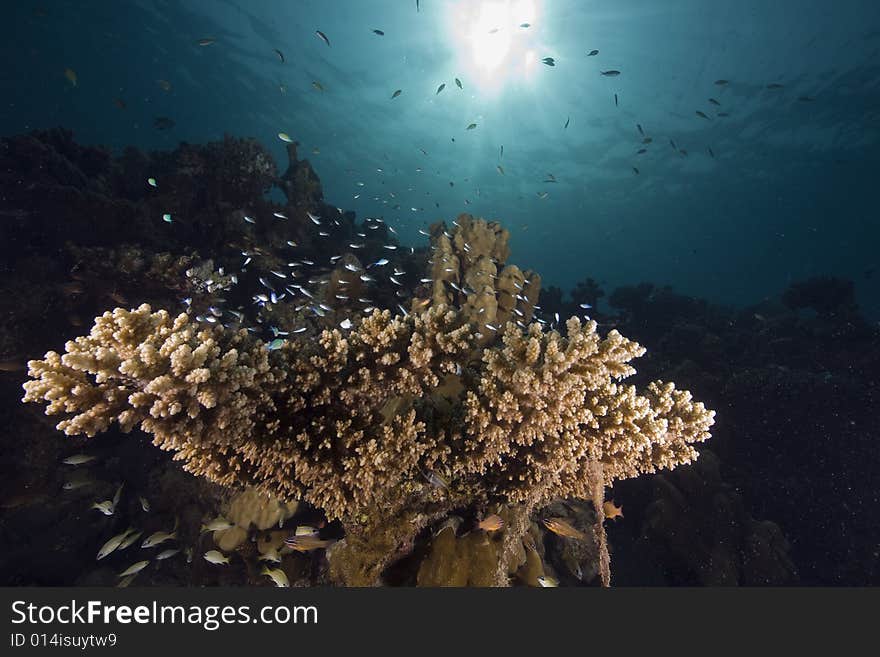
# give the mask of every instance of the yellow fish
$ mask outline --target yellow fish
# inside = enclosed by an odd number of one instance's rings
[[[568,522],[561,518],[552,518],[543,520],[543,524],[552,532],[560,536],[581,540],[586,540],[586,535],[569,524]]]
[[[322,92],[324,91],[324,87],[317,81],[312,81],[312,86],[318,91]]]
[[[261,569],[261,574],[268,576],[275,583],[276,587],[289,587],[290,585],[289,581],[284,571],[280,569],[271,569],[265,566]]]
[[[613,519],[619,517],[623,518],[622,507],[615,506],[614,501],[605,501],[603,505],[603,511],[606,519]]]
[[[229,564],[229,558],[217,550],[212,550],[207,552],[203,555],[205,560],[213,564],[221,565],[225,565]]]
[[[124,571],[118,575],[121,578],[129,575],[133,575],[139,572],[145,568],[149,564],[149,560],[143,560],[137,562]]]
[[[70,68],[66,68],[64,72],[66,79],[70,82],[73,87],[76,87],[78,78],[76,72]]]
[[[102,502],[96,502],[89,508],[98,510],[107,516],[112,516],[115,511],[115,506],[112,500],[106,500]]]
[[[206,523],[203,523],[201,527],[201,532],[214,532],[227,530],[232,528],[236,525],[222,516],[218,516],[217,518]]]
[[[477,528],[487,532],[500,530],[504,527],[504,522],[502,518],[496,514],[491,514],[477,524]]]
[[[166,92],[171,92],[172,86],[170,82],[166,80],[162,79],[158,79],[156,82],[162,90]]]
[[[135,543],[142,534],[144,532],[132,528],[127,535],[118,546],[117,550],[122,550]]]
[[[105,557],[117,549],[120,545],[134,530],[129,529],[109,539],[100,549],[97,555],[97,561]]]

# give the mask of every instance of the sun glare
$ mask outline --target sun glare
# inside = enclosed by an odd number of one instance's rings
[[[450,23],[461,65],[465,66],[485,84],[498,88],[508,79],[516,77],[526,78],[529,69],[534,30],[531,26],[536,19],[536,0],[485,0],[481,2],[466,1],[455,4]]]
[[[511,36],[509,27],[510,21],[509,7],[502,2],[485,2],[480,6],[478,19],[473,23],[469,37],[476,65],[488,71],[493,71],[503,62],[510,49]]]

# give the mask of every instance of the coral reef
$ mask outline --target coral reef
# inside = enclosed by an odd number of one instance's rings
[[[782,293],[782,302],[792,310],[813,309],[822,319],[829,320],[860,322],[858,306],[855,297],[855,287],[853,281],[832,277],[815,277],[804,281],[793,283]]]
[[[97,319],[90,335],[67,343],[64,356],[50,351],[42,361],[31,361],[24,401],[48,401],[47,413],[64,416],[56,427],[66,433],[95,435],[116,420],[125,432],[139,425],[162,449],[173,450],[187,469],[226,486],[254,485],[283,498],[302,498],[349,524],[375,524],[377,514],[387,518],[434,503],[444,508],[500,501],[532,508],[560,497],[592,497],[600,484],[688,462],[697,456],[691,444],[706,439],[714,414],[669,384],[651,383],[646,397],[614,382],[634,372],[628,362],[644,350],[615,332],[600,340],[593,324],[569,320],[567,339],[532,324],[525,335],[509,322],[500,347],[483,350],[480,361],[463,372],[460,363],[475,348],[472,328],[455,312],[442,305],[404,319],[376,311],[345,338],[339,331],[324,331],[317,343],[290,341],[273,353],[243,331],[198,327],[185,313],[174,319],[145,305],[134,311],[116,310]],[[463,389],[452,409],[431,403],[432,394],[449,375],[458,376]],[[594,464],[602,464],[599,482]]]
[[[307,160],[299,160],[297,154],[298,142],[287,143],[287,150],[289,165],[284,175],[280,178],[279,185],[287,197],[289,204],[295,207],[304,208],[313,208],[319,206],[323,200],[323,194],[318,177]]]
[[[639,534],[635,540],[633,558],[640,560],[642,570],[652,564],[666,564],[661,570],[664,584],[713,586],[724,585],[791,585],[798,582],[797,571],[789,555],[790,547],[777,524],[767,521],[757,521],[746,512],[742,497],[722,481],[718,457],[709,450],[703,450],[700,460],[689,467],[654,477],[640,487],[623,485],[618,492],[629,508],[630,527]]]
[[[225,485],[258,484],[284,496],[304,497],[333,517],[356,516],[377,505],[390,510],[425,486],[418,472],[440,471],[469,495],[499,496],[507,502],[537,504],[557,497],[586,496],[591,490],[588,463],[602,463],[606,483],[690,461],[697,455],[691,444],[707,439],[714,414],[670,384],[652,383],[644,397],[614,382],[635,372],[628,362],[644,350],[615,332],[600,340],[593,322],[583,327],[577,319],[568,320],[568,339],[533,324],[525,335],[509,324],[500,347],[483,351],[482,365],[462,378],[474,387],[462,396],[459,428],[441,428],[431,404],[417,403],[439,387],[442,377],[461,371],[460,361],[473,347],[471,328],[444,306],[404,319],[376,311],[345,339],[339,331],[324,331],[316,345],[293,341],[273,355],[245,332],[198,326],[185,313],[174,319],[145,305],[132,312],[118,309],[97,319],[90,335],[67,343],[64,356],[49,351],[44,361],[31,361],[24,401],[47,401],[47,414],[63,414],[58,430],[92,436],[118,421],[124,432],[140,425],[161,448],[174,450],[190,470]]]
[[[646,383],[643,394],[622,382],[644,349],[614,331],[602,337],[595,322],[546,323],[535,315],[541,277],[509,263],[508,233],[499,224],[466,215],[431,227],[431,251],[400,248],[392,227],[377,217],[357,224],[352,213],[325,204],[316,172],[288,145],[288,170],[279,178],[269,155],[255,141],[228,138],[205,146],[183,144],[174,151],[144,154],[129,148],[120,156],[76,145],[68,132],[54,131],[1,140],[0,158],[5,171],[20,170],[31,181],[0,200],[12,266],[29,284],[8,287],[34,304],[7,299],[18,334],[0,333],[4,357],[41,352],[109,306],[126,306],[98,316],[90,333],[32,363],[24,399],[45,402],[65,434],[101,437],[69,443],[129,455],[129,478],[150,450],[116,432],[140,429],[201,482],[200,499],[178,505],[175,499],[185,488],[168,458],[156,460],[140,485],[158,496],[144,530],[168,530],[179,521],[181,542],[201,548],[200,522],[224,510],[239,530],[214,536],[246,570],[214,568],[199,558],[168,570],[177,580],[198,583],[257,583],[256,554],[279,547],[285,533],[232,508],[218,484],[241,500],[256,495],[299,501],[298,513],[331,520],[320,537],[337,542],[312,554],[285,554],[283,567],[293,582],[373,585],[387,578],[426,585],[460,581],[447,564],[466,564],[469,584],[537,584],[539,575],[552,574],[566,584],[608,584],[610,576],[602,513],[603,491],[613,481],[692,461],[712,422],[712,413],[667,382]],[[549,535],[535,519],[547,513],[566,519],[588,538],[582,541]],[[488,536],[468,527],[491,511],[504,516],[505,528]],[[158,583],[172,576],[155,565],[140,577]],[[264,194],[273,184],[288,197],[285,205],[270,202]],[[139,504],[132,498],[115,523],[129,522]],[[101,545],[109,535],[96,524],[87,539]],[[108,572],[93,571],[87,581],[106,584]],[[598,298],[600,291],[588,280],[581,292]],[[40,251],[10,250],[15,243],[40,246]],[[255,541],[240,541],[256,527]]]

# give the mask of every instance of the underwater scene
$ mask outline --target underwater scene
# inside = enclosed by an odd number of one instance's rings
[[[420,586],[880,586],[880,227],[876,193],[880,163],[880,3],[866,0],[19,0],[3,3],[0,141],[0,586]]]

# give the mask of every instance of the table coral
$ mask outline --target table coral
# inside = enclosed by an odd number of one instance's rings
[[[431,488],[426,472],[437,472],[450,479],[449,490],[468,497],[534,504],[565,496],[590,496],[589,463],[602,463],[606,482],[691,461],[697,454],[691,444],[706,439],[714,414],[670,384],[652,383],[644,397],[617,381],[635,372],[628,362],[645,350],[614,331],[602,340],[594,323],[567,322],[568,338],[532,324],[525,334],[509,323],[500,346],[482,350],[481,359],[462,371],[461,361],[475,349],[472,327],[444,306],[404,318],[376,311],[346,337],[339,331],[324,331],[316,343],[290,341],[277,352],[268,352],[259,340],[219,327],[201,328],[183,314],[174,319],[145,305],[134,311],[116,310],[97,318],[90,335],[67,343],[64,356],[49,351],[44,360],[31,361],[24,401],[48,401],[47,414],[64,414],[57,428],[68,434],[96,435],[117,421],[125,432],[139,425],[161,448],[175,451],[187,469],[225,485],[255,484],[288,499],[303,496],[333,517],[392,512],[416,498],[448,494]],[[450,375],[460,376],[459,402],[438,421],[431,396]]]
[[[529,512],[560,498],[601,499],[602,488],[616,480],[689,462],[698,456],[693,444],[707,439],[715,414],[670,383],[654,382],[642,395],[620,381],[636,372],[629,362],[646,350],[614,331],[601,338],[596,323],[569,319],[565,335],[536,324],[508,321],[495,344],[484,345],[469,312],[436,302],[427,311],[399,317],[378,309],[347,331],[325,330],[316,337],[290,339],[273,351],[245,330],[200,325],[184,313],[174,318],[145,304],[132,311],[117,308],[97,318],[89,335],[67,342],[64,355],[49,351],[43,360],[30,361],[23,402],[47,401],[46,414],[63,416],[56,428],[68,434],[93,436],[117,422],[125,433],[138,426],[162,449],[173,451],[188,471],[229,487],[252,486],[284,500],[304,500],[343,522],[347,537],[332,552],[331,567],[349,583],[369,584],[378,580],[384,566],[411,543],[416,533],[457,508],[486,508],[489,504],[517,505],[524,521],[505,529],[498,564],[521,551]],[[518,564],[497,570],[492,581],[502,583]]]

